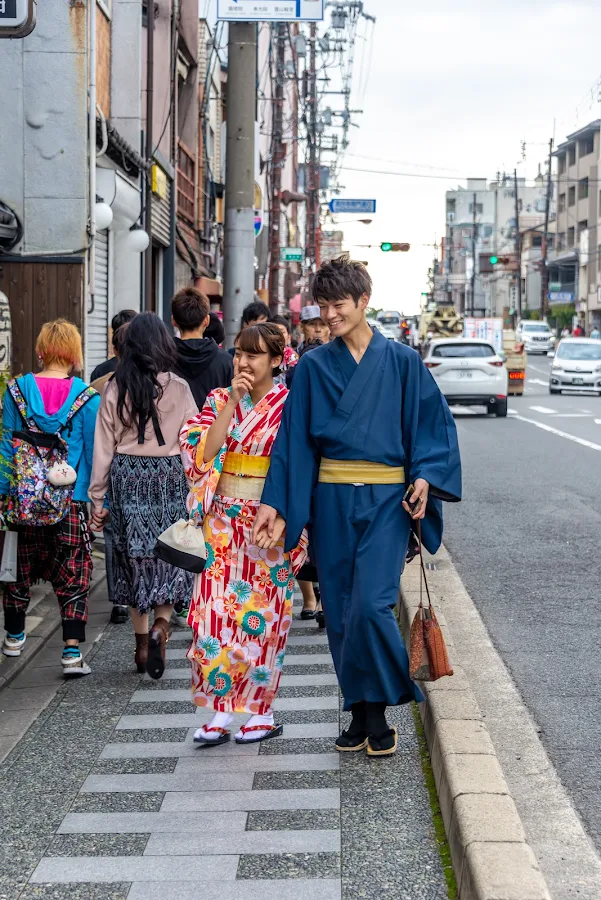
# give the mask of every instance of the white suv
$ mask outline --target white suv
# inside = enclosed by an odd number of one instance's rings
[[[497,353],[491,344],[483,340],[462,338],[434,340],[430,343],[424,362],[450,405],[478,406],[486,406],[488,413],[501,417],[507,417],[508,372],[504,364],[504,358]]]
[[[546,322],[525,320],[518,325],[516,340],[524,343],[526,351],[530,353],[540,353],[545,354],[554,348],[556,340],[554,333]]]

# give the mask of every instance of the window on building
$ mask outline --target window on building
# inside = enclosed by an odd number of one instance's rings
[[[483,204],[479,203],[476,203],[476,214],[479,215],[483,213]],[[473,215],[474,209],[474,204],[470,202],[469,207],[469,213]]]
[[[580,236],[584,230],[585,231],[588,227],[588,220],[580,220],[578,224],[578,235]]]
[[[579,157],[583,157],[592,154],[594,151],[594,134],[588,137],[583,139],[579,141]]]
[[[541,248],[543,240],[543,234],[533,234],[532,239],[531,246],[534,248]]]
[[[549,234],[547,238],[547,248],[548,250],[552,250],[556,247],[555,246],[556,241],[555,240],[556,236],[553,234]],[[542,243],[541,241],[541,245],[542,247]]]
[[[558,203],[558,212],[561,213],[565,211],[566,207],[566,196],[565,192],[561,194],[559,194]]]
[[[569,188],[568,195],[568,204],[570,207],[575,205],[576,199],[576,190],[575,186]]]
[[[562,155],[558,156],[558,174],[564,174],[566,170],[566,156],[564,152]]]
[[[576,227],[572,226],[568,228],[567,237],[567,245],[568,249],[573,248],[575,244],[575,228]]]
[[[589,181],[588,177],[587,177],[580,180],[578,184],[578,199],[584,199],[588,197],[589,193]]]
[[[576,146],[575,144],[569,148],[568,153],[568,165],[571,166],[575,165],[576,161]]]
[[[565,231],[557,234],[556,244],[556,248],[558,252],[565,249],[566,243],[566,238]]]

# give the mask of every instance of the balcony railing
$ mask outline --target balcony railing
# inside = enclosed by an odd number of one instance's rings
[[[177,170],[178,174],[177,187],[177,214],[182,217],[192,226],[196,226],[196,158],[180,139],[178,145],[178,159]]]

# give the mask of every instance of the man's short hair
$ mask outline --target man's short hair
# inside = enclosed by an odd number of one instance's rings
[[[241,323],[242,326],[246,326],[252,322],[256,322],[259,318],[266,317],[268,321],[270,317],[269,308],[262,301],[254,301],[245,307],[242,314]]]
[[[111,328],[113,332],[115,332],[124,325],[127,324],[135,318],[138,313],[131,309],[125,309],[115,314],[111,321]]]
[[[211,311],[209,325],[204,333],[204,337],[212,339],[220,346],[225,341],[225,332],[223,324],[216,313],[212,312]]]
[[[319,269],[315,275],[312,286],[312,296],[314,300],[336,301],[351,296],[357,306],[362,295],[366,293],[369,298],[372,292],[372,280],[365,267],[361,262],[349,260],[345,255],[324,263]]]
[[[193,286],[188,286],[177,292],[173,298],[171,304],[172,315],[175,323],[180,332],[190,332],[198,329],[210,314],[210,303],[206,295]]]

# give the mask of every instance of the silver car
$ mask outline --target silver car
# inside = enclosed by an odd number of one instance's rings
[[[516,339],[523,342],[528,353],[542,353],[546,354],[554,348],[556,340],[554,333],[546,322],[534,321],[521,321],[518,327]]]
[[[577,338],[565,338],[560,341],[556,351],[549,354],[553,359],[550,376],[549,387],[550,394],[558,394],[565,390],[573,390],[601,394],[601,341],[597,339]]]

